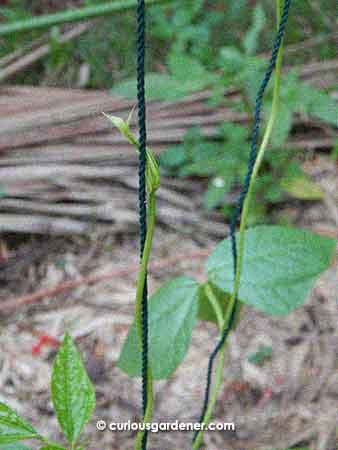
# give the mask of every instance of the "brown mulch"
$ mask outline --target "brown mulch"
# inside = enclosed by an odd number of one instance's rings
[[[287,318],[279,320],[267,317],[250,309],[245,309],[239,328],[231,337],[224,376],[224,385],[216,410],[216,421],[236,423],[236,433],[207,433],[206,438],[207,449],[260,450],[304,445],[314,450],[336,450],[337,364],[338,332],[336,324],[337,310],[337,267],[335,263],[320,279],[305,305]],[[116,367],[116,362],[133,315],[135,273],[131,271],[130,276],[115,278],[91,287],[81,286],[69,292],[2,316],[0,340],[0,400],[7,402],[42,431],[56,439],[60,438],[50,402],[49,379],[55,348],[46,346],[37,355],[32,353],[41,335],[46,334],[60,340],[66,326],[77,340],[97,392],[97,407],[94,416],[86,430],[86,434],[93,442],[89,449],[123,450],[132,448],[133,433],[98,432],[95,428],[96,419],[103,418],[108,421],[140,420],[140,386],[138,380],[131,380]],[[55,285],[64,280],[91,273],[99,275],[112,269],[132,267],[138,259],[137,238],[134,234],[126,235],[107,234],[98,238],[55,238],[53,247],[23,270],[14,282],[7,281],[0,297],[5,300],[30,291]],[[216,331],[212,326],[200,324],[195,331],[188,355],[171,380],[157,383],[155,420],[167,421],[197,421],[200,408],[208,354],[216,340]],[[284,213],[293,218],[299,226],[337,236],[337,215],[337,166],[323,155],[307,169],[326,192],[325,202],[288,206]],[[193,233],[185,236],[159,226],[154,245],[153,261],[164,260],[169,257],[189,254],[214,246],[216,239],[205,236],[198,242]],[[152,291],[164,281],[183,272],[203,281],[203,258],[183,260],[174,266],[153,270],[150,274],[150,287]],[[153,450],[190,449],[190,433],[160,433],[151,435],[149,448]],[[248,363],[247,356],[258,350],[261,344],[273,346],[272,359],[261,368]],[[35,237],[27,240],[23,248],[27,249],[47,245],[47,238]]]

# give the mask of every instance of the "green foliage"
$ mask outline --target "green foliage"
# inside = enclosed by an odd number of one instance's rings
[[[208,297],[206,293],[206,286],[209,286],[212,290],[213,293],[216,298],[220,308],[224,315],[228,302],[230,298],[229,294],[226,293],[215,286],[209,282],[199,286],[198,309],[198,319],[210,322],[217,324],[217,320],[214,308],[212,306]]]
[[[150,363],[153,375],[155,379],[169,378],[183,359],[188,349],[190,343],[192,331],[197,319],[197,312],[198,284],[192,279],[183,276],[172,280],[164,285],[150,298],[149,305],[149,333]],[[130,329],[129,333],[118,362],[118,366],[131,377],[140,376],[141,372],[141,357],[137,337],[135,324],[133,324]]]
[[[262,6],[259,2],[254,9],[253,14],[253,20],[252,25],[244,37],[243,42],[243,46],[246,54],[251,55],[255,54],[257,50],[259,36],[264,27],[266,23],[266,16]]]
[[[267,2],[257,2],[255,9],[245,8],[247,0],[240,0],[226,6],[223,0],[211,2],[197,0],[190,2],[173,1],[165,7],[156,7],[149,11],[149,29],[151,38],[146,85],[148,99],[173,101],[206,88],[212,89],[211,105],[226,105],[252,116],[257,89],[267,61],[254,55],[270,46],[270,39],[264,39],[274,26],[269,19],[272,6]],[[335,241],[292,228],[262,226],[246,230],[242,275],[239,292],[241,302],[272,316],[284,316],[303,304],[316,279],[330,264],[336,245]],[[219,325],[225,323],[234,288],[232,255],[230,240],[226,239],[218,245],[210,257],[206,266],[208,281],[201,285],[185,276],[169,281],[151,297],[149,307],[149,340],[151,373],[158,379],[170,377],[184,358],[188,350],[194,326],[199,319]],[[272,134],[272,147],[264,161],[262,174],[253,187],[257,202],[250,208],[249,225],[261,222],[269,206],[282,201],[286,195],[303,200],[322,200],[323,194],[320,189],[302,170],[299,162],[285,146],[292,130],[294,113],[299,113],[316,118],[330,125],[337,125],[337,105],[328,93],[317,90],[301,81],[295,70],[283,78],[277,121]],[[75,45],[60,45],[60,28],[52,28],[49,40],[50,54],[44,62],[42,75],[71,71],[75,78],[79,64],[85,63],[90,67],[89,87],[111,87],[111,76],[117,82],[110,92],[135,99],[136,95],[136,80],[130,78],[134,72],[134,44],[130,37],[135,31],[134,14],[125,14],[116,18],[104,19]],[[178,176],[198,176],[209,181],[203,204],[207,210],[220,209],[227,218],[232,209],[227,200],[228,194],[241,183],[246,172],[249,148],[250,128],[226,123],[221,126],[215,142],[208,142],[197,128],[189,130],[180,146],[169,149],[161,155],[161,169]],[[95,407],[95,394],[78,351],[67,333],[54,362],[52,377],[52,400],[58,421],[71,449],[80,450],[78,440]],[[0,402],[0,443],[7,450],[31,450],[17,442],[32,439],[40,440],[39,450],[65,450],[63,446],[49,442],[7,406]],[[136,321],[131,327],[118,363],[119,367],[131,376],[141,376],[141,353]],[[0,14],[10,21],[33,15],[32,2],[11,1],[10,8],[0,8]],[[155,158],[148,152],[147,192],[159,187],[159,175]],[[19,38],[15,43],[10,36],[2,41],[4,54],[40,35],[34,32]],[[108,117],[130,143],[138,148],[137,140],[130,132],[128,124],[115,117]],[[261,365],[272,356],[272,347],[263,347],[248,358],[251,363]],[[241,97],[231,102],[224,94],[225,87],[235,87]],[[272,93],[271,88],[264,103],[264,119],[271,113]],[[159,74],[155,63],[160,57],[164,63]],[[99,0],[85,0],[87,6],[103,3]],[[297,41],[302,30],[298,26],[293,31]],[[233,330],[241,318],[239,308]],[[319,18],[311,18],[310,30]],[[301,6],[307,12],[310,5]]]
[[[327,269],[333,257],[336,241],[301,230],[276,226],[262,226],[247,230],[244,262],[239,297],[242,302],[260,311],[273,316],[285,316],[302,305],[320,273]],[[150,365],[155,379],[169,378],[184,358],[189,347],[192,331],[197,319],[217,323],[215,309],[206,292],[206,286],[210,287],[224,318],[233,286],[231,243],[228,238],[219,244],[209,258],[206,267],[209,280],[206,284],[198,285],[195,281],[183,276],[172,280],[157,290],[150,300],[149,309],[149,333]],[[130,329],[119,359],[118,366],[131,377],[141,376],[141,356],[134,323]],[[258,355],[256,359],[267,359],[266,351],[263,355]],[[233,329],[237,326],[239,319],[238,313]]]
[[[199,61],[183,53],[177,54],[169,54],[168,62],[169,74],[148,73],[145,78],[145,82],[146,86],[148,99],[159,100],[174,101],[194,92],[202,90],[212,84],[216,77],[207,71]],[[136,89],[137,87],[136,78],[134,77],[116,85],[111,91],[111,95],[119,95],[127,98],[134,99],[137,95]]]
[[[80,355],[69,335],[67,333],[61,346],[54,362],[51,383],[52,399],[57,418],[61,428],[69,443],[73,444],[77,441],[84,426],[91,416],[95,406],[95,393],[93,387],[82,363]]]
[[[54,407],[60,426],[73,450],[83,450],[85,447],[76,447],[81,432],[85,424],[90,418],[95,407],[95,393],[82,362],[78,351],[74,343],[69,335],[65,334],[64,340],[58,352],[54,363],[51,383],[52,399]],[[37,440],[43,442],[38,450],[66,450],[66,448],[56,443],[49,442],[49,440],[38,433],[33,427],[20,417],[8,406],[0,402],[0,449],[7,450],[31,450],[30,448],[18,442],[20,441],[31,440]]]
[[[38,449],[41,450],[66,450],[65,448],[57,445],[47,444],[49,445],[44,446]]]
[[[249,354],[248,361],[252,364],[253,364],[257,366],[263,366],[266,361],[270,360],[272,356],[273,350],[271,346],[261,346],[261,348],[256,352],[250,355]]]
[[[3,403],[0,402],[0,444],[9,444],[24,440],[32,439],[36,439],[40,440],[42,438],[37,431],[29,424],[21,418],[9,407]]]
[[[324,196],[323,192],[318,185],[311,180],[310,177],[306,176],[299,166],[298,164],[291,162],[287,168],[283,176],[280,181],[280,185],[283,190],[288,193],[291,197],[302,200],[322,200]]]
[[[241,301],[264,313],[275,316],[285,316],[303,304],[309,292],[320,273],[327,269],[332,259],[336,244],[334,240],[318,236],[302,230],[275,226],[259,226],[246,231],[243,266],[239,296]],[[208,279],[220,289],[227,293],[231,293],[233,288],[233,278],[231,244],[230,240],[226,239],[216,246],[207,263]]]
[[[331,155],[332,160],[337,161],[338,161],[338,140],[335,144],[335,145],[332,150]],[[1,196],[1,192],[0,190],[0,194]]]
[[[241,182],[245,175],[247,166],[249,147],[248,139],[249,135],[247,129],[241,126],[229,124],[225,124],[219,128],[218,138],[213,142],[207,141],[202,135],[199,128],[193,128],[188,131],[181,145],[169,148],[161,153],[159,162],[162,169],[165,173],[179,177],[190,176],[197,176],[208,179],[208,186],[204,198],[204,206],[208,211],[218,209],[223,212],[225,217],[229,218],[232,210],[227,202],[227,195]],[[250,210],[250,225],[262,222],[265,218],[268,206],[285,200],[287,196],[305,201],[317,201],[323,199],[323,194],[319,186],[304,173],[300,164],[295,157],[295,151],[282,148],[274,147],[267,153],[264,168],[264,172],[257,181],[255,188],[256,202],[256,208]]]

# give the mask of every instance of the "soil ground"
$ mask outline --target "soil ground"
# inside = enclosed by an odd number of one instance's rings
[[[60,438],[52,411],[49,389],[50,374],[55,348],[47,345],[37,352],[36,345],[40,336],[46,334],[59,340],[66,326],[76,339],[97,392],[97,407],[94,416],[86,430],[86,436],[91,439],[90,450],[130,450],[133,446],[134,432],[115,433],[96,431],[95,424],[98,419],[119,422],[140,419],[140,381],[130,379],[116,367],[116,362],[132,319],[135,287],[135,265],[138,259],[138,236],[127,232],[88,238],[28,238],[19,244],[8,237],[8,242],[17,251],[46,246],[47,251],[13,274],[12,280],[3,282],[0,303],[24,294],[53,286],[65,280],[88,274],[103,274],[115,269],[130,269],[130,275],[113,277],[104,283],[80,287],[29,306],[19,306],[12,313],[0,315],[0,400],[7,402],[41,431],[56,440]],[[208,432],[205,437],[206,449],[211,450],[245,450],[281,448],[296,446],[319,450],[337,450],[337,411],[338,389],[337,266],[336,262],[320,279],[305,305],[288,317],[280,320],[269,318],[249,308],[245,308],[240,326],[230,338],[222,391],[216,408],[215,421],[236,423],[236,432]],[[212,325],[200,324],[195,331],[189,353],[171,381],[157,382],[155,421],[197,421],[199,416],[208,356],[217,338],[216,330]],[[203,259],[195,253],[212,247],[217,243],[205,235],[183,235],[159,226],[155,236],[153,260],[163,262],[162,269],[151,270],[149,283],[151,291],[175,275],[184,273],[203,281]],[[325,201],[315,203],[290,203],[281,211],[297,226],[337,237],[338,221],[338,188],[337,165],[323,154],[306,168],[325,191]],[[162,433],[150,435],[149,450],[182,450],[191,448],[191,433]],[[248,356],[259,349],[261,344],[273,346],[272,359],[259,368],[248,362]],[[178,264],[164,264],[172,257],[183,256]],[[225,224],[224,235],[228,232]]]

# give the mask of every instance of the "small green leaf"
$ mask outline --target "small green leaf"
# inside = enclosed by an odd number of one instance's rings
[[[215,323],[217,326],[217,320],[215,312],[205,292],[205,288],[206,284],[199,286],[199,292],[198,315],[198,319]],[[209,284],[224,314],[227,305],[230,298],[229,294],[226,293],[210,283],[206,283]]]
[[[189,347],[192,331],[197,319],[198,299],[198,285],[194,280],[183,276],[170,281],[163,286],[150,298],[149,305],[149,357],[153,375],[155,379],[162,379],[169,378],[184,358]],[[121,353],[118,363],[118,367],[132,377],[140,376],[141,372],[141,359],[135,325],[134,323],[130,328],[128,336]]]
[[[216,78],[212,74],[207,71],[205,67],[200,63],[200,61],[186,54],[180,52],[178,53],[170,53],[168,59],[168,66],[171,73],[174,78],[182,83],[186,83],[188,79],[189,82],[195,86],[193,90],[198,89],[198,85],[202,89],[212,82]]]
[[[277,117],[273,129],[272,137],[271,139],[274,146],[278,147],[285,143],[290,133],[292,126],[292,121],[293,115],[292,111],[287,104],[281,102],[277,113]],[[269,117],[269,115],[266,116]]]
[[[258,351],[248,356],[248,362],[257,366],[263,366],[266,361],[270,360],[272,356],[273,350],[271,346],[262,346]]]
[[[295,164],[290,164],[284,177],[280,180],[280,184],[281,188],[291,196],[297,199],[304,200],[321,200],[324,198],[324,194],[320,187],[305,174],[299,165]]]
[[[5,444],[9,444],[24,440],[32,439],[36,439],[41,440],[42,438],[34,428],[24,420],[16,414],[16,412],[9,407],[5,403],[0,402],[0,445]]]
[[[89,419],[95,407],[95,394],[94,389],[84,367],[79,353],[70,336],[66,333],[62,344],[55,359],[53,367],[51,384],[52,398],[54,409],[61,428],[67,439],[72,445],[76,442],[84,426]]]
[[[277,316],[284,316],[303,304],[318,276],[329,267],[337,245],[335,240],[313,234],[309,232],[297,229],[277,226],[258,226],[245,232],[245,247],[239,297],[241,301],[267,314]],[[233,265],[230,239],[226,239],[217,246],[209,258],[207,264],[207,270],[210,281],[225,292],[231,293],[233,288]]]
[[[210,77],[190,80],[189,78],[184,81],[178,79],[171,75],[153,73],[149,73],[145,78],[145,83],[147,94],[147,99],[152,100],[175,101],[187,95],[200,90],[212,81]],[[136,85],[137,87],[136,79],[132,78],[116,85],[109,91],[113,95],[118,95],[130,99],[135,99],[137,95]]]
[[[218,325],[217,318],[214,309],[211,304],[206,294],[205,289],[207,285],[212,289],[213,294],[216,298],[221,308],[224,317],[227,306],[230,299],[230,295],[217,287],[210,282],[207,283],[199,287],[198,296],[199,301],[198,306],[198,319],[214,323]],[[233,324],[232,329],[235,330],[239,322],[240,318],[240,308],[236,317]]]
[[[160,173],[158,165],[156,160],[154,156],[151,151],[147,147],[146,154],[147,159],[146,174],[146,179],[147,189],[148,193],[153,193],[159,188],[160,184]],[[119,117],[110,115],[103,113],[104,116],[110,120],[112,124],[116,127],[129,143],[135,147],[138,154],[139,150],[139,146],[138,142],[136,138],[131,131],[129,125],[132,114],[132,110],[127,121],[125,121]]]
[[[223,65],[223,68],[226,73],[234,74],[237,71],[242,70],[245,65],[245,58],[244,54],[239,51],[236,47],[227,46],[222,48],[220,52],[220,58]],[[224,95],[224,86],[223,88],[223,97]]]
[[[231,185],[232,179],[225,179],[221,177],[217,177],[212,179],[209,183],[209,185],[204,197],[204,205],[207,210],[211,210],[220,205],[224,203],[225,195],[229,192]]]
[[[48,444],[40,448],[38,449],[40,450],[68,450],[63,447],[56,445],[52,444]]]
[[[159,160],[160,166],[161,167],[169,168],[170,169],[174,169],[179,167],[187,162],[187,156],[183,145],[178,145],[169,148],[161,152]]]
[[[247,33],[244,38],[243,43],[244,48],[247,55],[253,55],[257,50],[259,34],[260,34],[266,22],[266,16],[263,7],[258,3],[253,12],[253,22],[251,27]]]
[[[313,100],[311,103],[309,110],[309,114],[314,116],[327,123],[337,127],[338,121],[338,105],[336,100],[332,98],[329,94],[317,90],[313,94]],[[312,87],[309,89],[313,89]]]

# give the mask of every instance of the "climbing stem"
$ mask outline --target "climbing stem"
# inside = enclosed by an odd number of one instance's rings
[[[156,218],[156,199],[155,192],[149,192],[148,197],[147,224],[147,233],[138,276],[136,294],[135,317],[138,339],[141,352],[142,352],[142,302],[144,287],[152,244]],[[154,406],[153,385],[153,379],[151,370],[148,364],[147,373],[147,405],[143,420],[144,424],[149,423],[151,420]],[[145,431],[141,430],[137,435],[134,446],[135,450],[142,450],[142,443]]]
[[[224,345],[220,351],[215,377],[215,383],[208,406],[203,421],[202,427],[207,426],[212,416],[215,405],[216,404],[223,380],[223,374],[225,358],[225,351],[226,345]],[[205,292],[208,298],[217,318],[218,326],[221,335],[223,329],[228,325],[231,315],[231,311],[228,305],[225,317],[223,319],[223,314],[220,308],[218,301],[213,292],[210,286],[207,284],[205,288]],[[200,430],[194,441],[193,445],[192,450],[198,450],[202,442],[204,430]]]
[[[240,223],[238,256],[233,291],[227,309],[222,331],[225,331],[229,323],[233,309],[236,305],[236,301],[239,292],[240,282],[243,260],[245,241],[245,233],[249,211],[253,193],[255,181],[264,157],[271,136],[278,112],[281,80],[281,72],[283,56],[283,42],[278,53],[275,72],[272,107],[270,115],[266,129],[258,152],[249,186],[248,192],[243,205]],[[226,340],[221,348],[217,364],[215,382],[211,395],[207,410],[203,422],[205,427],[209,422],[212,416],[213,411],[218,395],[222,381],[222,375],[224,364],[224,353]],[[193,445],[192,450],[198,450],[202,442],[204,431],[200,431],[195,440]],[[283,0],[276,0],[277,8],[277,28],[281,19]]]
[[[114,13],[133,9],[137,4],[137,0],[117,0],[101,4],[59,12],[54,14],[44,15],[7,24],[0,26],[0,36],[8,35],[17,32],[21,32],[47,28],[72,22],[77,22],[110,15]],[[146,0],[146,4],[151,5],[168,2],[170,0]]]
[[[276,64],[271,113],[268,122],[257,156],[254,166],[252,175],[249,186],[248,192],[244,202],[241,217],[239,235],[239,243],[238,260],[233,291],[230,302],[234,304],[236,297],[237,299],[240,284],[245,240],[245,233],[255,182],[261,165],[264,158],[265,152],[269,143],[278,112],[281,80],[281,74],[283,55],[283,43],[282,43],[278,53]],[[277,26],[278,26],[281,18],[282,6],[282,0],[276,0],[277,4]]]
[[[218,325],[218,327],[220,331],[223,329],[224,323],[223,313],[220,305],[210,285],[206,284],[205,288],[205,293],[215,313]]]
[[[143,252],[141,260],[140,268],[138,276],[136,293],[135,316],[138,337],[140,342],[142,342],[142,301],[145,284],[145,282],[150,255],[152,244],[153,237],[156,218],[156,199],[155,194],[150,194],[148,197],[147,224],[147,231],[145,243]]]

